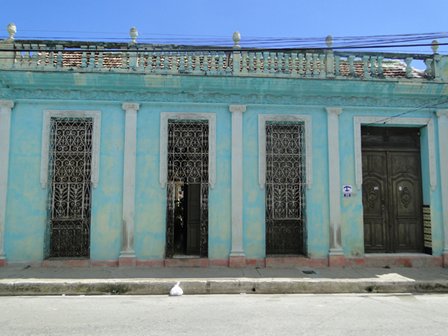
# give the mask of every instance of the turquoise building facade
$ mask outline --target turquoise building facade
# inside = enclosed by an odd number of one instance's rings
[[[0,252],[2,263],[163,266],[178,265],[197,266],[354,265],[448,265],[448,71],[446,55],[439,55],[435,44],[432,53],[421,55],[332,51],[330,39],[328,49],[272,51],[239,48],[239,35],[234,36],[235,47],[216,50],[200,48],[88,42],[37,41],[15,41],[12,36],[0,43]],[[83,160],[74,148],[85,147]],[[405,169],[414,166],[415,175]],[[380,179],[384,168],[386,179]]]

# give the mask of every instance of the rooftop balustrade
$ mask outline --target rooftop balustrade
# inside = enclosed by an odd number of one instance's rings
[[[37,71],[106,72],[117,72],[165,75],[234,76],[334,79],[384,80],[391,79],[419,79],[429,81],[440,81],[441,69],[441,55],[437,54],[437,43],[433,42],[433,54],[380,53],[376,52],[344,52],[336,51],[331,48],[331,38],[327,38],[327,49],[287,49],[283,50],[243,49],[239,46],[239,35],[234,35],[235,47],[206,47],[136,44],[135,27],[134,32],[131,43],[113,43],[58,41],[16,41],[13,37],[0,42],[0,70]],[[416,63],[421,70],[417,70]]]

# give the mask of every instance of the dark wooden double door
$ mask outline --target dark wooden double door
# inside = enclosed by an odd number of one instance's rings
[[[372,127],[362,127],[363,202],[364,216],[364,240],[366,253],[384,253],[423,252],[422,198],[419,133],[417,129],[410,128]]]

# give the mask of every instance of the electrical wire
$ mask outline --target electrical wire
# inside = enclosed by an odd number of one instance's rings
[[[425,46],[430,45],[432,40],[441,39],[448,39],[448,33],[444,32],[437,32],[433,33],[404,34],[386,35],[360,36],[345,36],[333,38],[333,49],[356,48],[362,49],[373,48],[377,49],[386,48],[404,48]],[[295,37],[253,37],[249,36],[243,39],[240,43],[242,47],[250,48],[281,49],[295,48],[306,49],[322,49],[326,48],[325,38],[319,37],[307,37],[303,38]],[[221,46],[225,47],[234,45],[230,37],[226,37],[199,35],[161,34],[139,34],[142,36],[151,36],[149,37],[139,37],[138,42],[149,44],[164,44],[191,45],[195,46],[202,45]],[[118,36],[125,33],[109,33],[113,35],[106,38],[107,32],[89,32],[91,42],[97,41],[106,42],[126,42],[130,40]],[[89,33],[78,31],[78,35],[74,37],[66,36],[25,36],[20,39],[25,40],[57,40],[68,39],[72,41],[81,41],[80,33]],[[440,45],[444,45],[443,40]]]

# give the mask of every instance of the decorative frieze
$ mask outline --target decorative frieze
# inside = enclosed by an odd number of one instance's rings
[[[264,104],[288,106],[296,105],[311,106],[332,106],[371,107],[377,108],[384,107],[397,110],[391,112],[404,112],[417,106],[431,106],[448,107],[448,103],[445,98],[391,97],[355,96],[332,95],[326,96],[305,94],[301,95],[289,94],[279,90],[278,95],[273,91],[263,94],[254,93],[249,96],[233,92],[217,91],[182,93],[170,91],[151,92],[127,91],[81,90],[77,89],[69,90],[15,89],[0,89],[0,99],[12,99],[16,100],[25,99],[54,100],[84,100],[100,102],[113,102],[133,100],[152,104],[156,103],[161,104],[167,103],[167,96],[169,96],[169,104],[176,103],[185,103],[199,101],[203,103],[226,104],[230,101],[240,101],[246,104]]]

